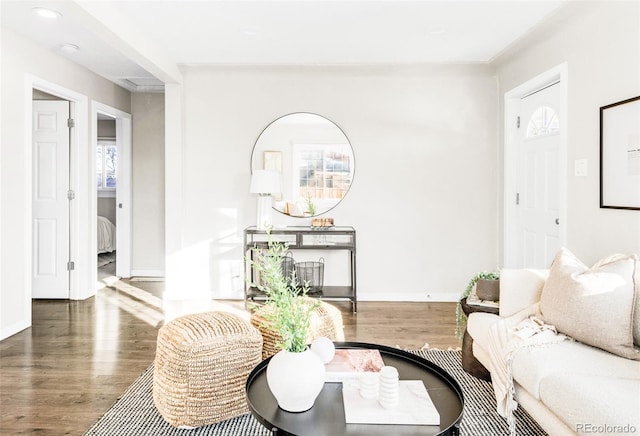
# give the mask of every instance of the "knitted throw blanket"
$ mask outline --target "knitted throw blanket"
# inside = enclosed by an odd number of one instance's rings
[[[496,405],[498,413],[507,419],[511,436],[515,436],[515,419],[513,413],[517,407],[517,403],[514,397],[515,393],[512,370],[512,363],[517,352],[523,348],[538,347],[560,342],[568,338],[562,334],[558,334],[554,326],[546,324],[540,319],[539,303],[506,318],[502,319],[492,325],[490,329],[488,345],[490,358],[490,368],[492,383],[496,397]]]

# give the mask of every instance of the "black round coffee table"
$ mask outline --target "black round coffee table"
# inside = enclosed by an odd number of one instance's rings
[[[381,435],[458,435],[463,413],[464,398],[459,384],[446,371],[434,364],[416,355],[397,349],[381,345],[355,342],[336,342],[336,348],[355,348],[378,349],[386,365],[395,366],[398,370],[401,380],[422,380],[440,416],[440,426],[346,424],[345,420],[342,391],[342,383],[325,383],[323,388],[314,405],[310,410],[300,413],[291,413],[280,409],[267,384],[266,371],[269,359],[264,360],[250,373],[246,385],[246,391],[249,408],[255,418],[275,435],[319,436],[360,435],[364,436]]]

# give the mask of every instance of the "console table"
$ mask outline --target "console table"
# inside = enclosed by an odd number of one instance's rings
[[[323,286],[321,293],[308,294],[309,297],[330,300],[351,302],[353,314],[357,312],[356,275],[356,232],[354,228],[349,226],[340,226],[321,228],[314,228],[306,226],[290,226],[285,228],[274,228],[270,230],[271,238],[274,241],[285,243],[290,250],[344,250],[349,252],[349,260],[350,274],[349,283],[339,286]],[[268,247],[268,236],[266,230],[259,230],[254,226],[244,229],[245,272],[248,276],[245,287],[245,307],[248,301],[262,301],[266,300],[266,295],[258,289],[250,284],[255,282],[255,272],[249,262],[253,260],[254,248]]]

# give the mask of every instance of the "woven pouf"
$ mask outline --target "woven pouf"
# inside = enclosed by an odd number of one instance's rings
[[[339,309],[323,301],[319,301],[308,297],[305,302],[310,305],[320,303],[313,311],[311,315],[309,333],[307,337],[307,343],[310,343],[317,338],[322,337],[326,337],[333,341],[339,341],[341,342],[345,340],[342,316]],[[262,358],[265,359],[275,354],[281,350],[275,345],[281,338],[273,329],[270,322],[264,316],[273,310],[268,304],[260,307],[251,314],[250,322],[261,332],[263,339]]]
[[[161,416],[170,424],[176,427],[198,427],[235,417],[248,412],[245,390],[245,385],[249,372],[261,361],[262,335],[250,323],[233,314],[224,312],[210,312],[183,316],[172,321],[159,329],[153,377],[153,397],[154,403]]]

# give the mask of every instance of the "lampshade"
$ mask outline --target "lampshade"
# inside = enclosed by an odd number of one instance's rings
[[[254,170],[252,176],[250,186],[250,193],[259,194],[266,194],[281,193],[281,174],[275,171],[265,170]]]

